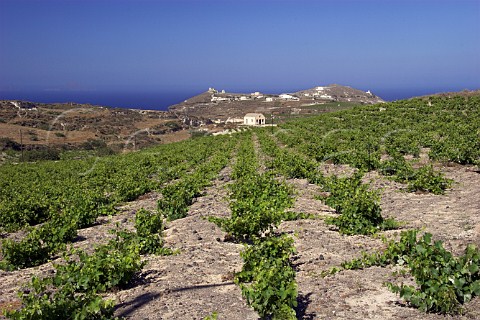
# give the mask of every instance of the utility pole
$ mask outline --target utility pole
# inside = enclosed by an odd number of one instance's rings
[[[20,142],[21,154],[21,160],[23,163],[24,159],[24,153],[23,138],[23,134],[21,129],[20,131],[20,140],[21,144]]]
[[[273,113],[271,113],[271,132],[273,135]]]

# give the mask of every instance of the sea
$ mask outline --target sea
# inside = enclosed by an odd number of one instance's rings
[[[20,100],[41,103],[79,103],[110,107],[114,107],[134,109],[155,110],[167,111],[168,107],[181,102],[202,92],[120,92],[122,91],[114,92],[110,91],[106,92],[94,91],[0,91],[0,100]]]
[[[168,107],[181,102],[201,93],[202,92],[188,91],[175,92],[169,91],[139,92],[111,91],[0,91],[0,100],[21,100],[42,103],[67,103],[71,102],[110,107],[151,110],[168,110]],[[423,89],[419,88],[409,89],[397,89],[395,88],[374,90],[372,87],[371,92],[387,101],[392,101],[441,92],[459,90],[449,90],[444,88],[432,89]]]

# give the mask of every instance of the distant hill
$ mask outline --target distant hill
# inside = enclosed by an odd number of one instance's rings
[[[418,97],[415,98],[427,98],[433,96],[449,97],[454,95],[457,96],[469,97],[474,96],[480,96],[480,89],[472,90],[470,90],[466,89],[461,91],[455,92],[443,92],[426,95]]]
[[[366,92],[346,86],[336,84],[325,86],[321,86],[292,93],[276,94],[263,93],[259,92],[247,93],[232,93],[218,90],[211,88],[207,91],[191,98],[183,102],[170,107],[169,111],[175,114],[217,121],[221,121],[232,120],[242,118],[244,114],[251,112],[258,112],[270,114],[284,113],[311,113],[311,105],[318,105],[336,103],[348,103],[352,105],[358,104],[372,104],[384,102],[384,100],[369,91]]]
[[[372,93],[334,84],[323,87],[317,87],[292,93],[272,94],[256,92],[250,93],[231,93],[216,90],[212,88],[179,104],[170,107],[168,112],[161,111],[113,108],[77,103],[42,103],[14,100],[0,100],[0,152],[10,149],[15,149],[32,150],[45,148],[82,149],[106,147],[118,152],[126,148],[135,149],[154,144],[176,141],[190,137],[190,129],[201,127],[212,132],[235,126],[235,123],[242,122],[245,114],[251,112],[258,112],[275,115],[279,118],[292,115],[299,116],[311,115],[350,107],[361,104],[372,104],[384,101]]]
[[[52,104],[1,100],[0,105],[0,151],[10,145],[21,144],[28,149],[35,149],[43,146],[69,148],[88,147],[102,145],[110,147],[117,151],[127,147],[132,149],[152,144],[175,141],[180,137],[171,136],[187,127],[170,112],[101,107],[87,104],[63,103]],[[128,142],[131,146],[125,146]]]
[[[364,91],[346,86],[336,84],[332,84],[324,87],[320,86],[309,89],[296,92],[294,95],[301,97],[305,99],[313,98],[318,100],[322,100],[338,102],[356,102],[362,104],[373,104],[385,102],[384,100],[369,91]]]

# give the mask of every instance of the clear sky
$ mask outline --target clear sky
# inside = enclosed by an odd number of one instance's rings
[[[0,0],[0,91],[45,90],[148,91],[204,91],[209,87],[231,91],[251,90],[271,92],[292,91],[333,83],[337,83],[375,92],[400,89],[455,90],[480,88],[480,0],[428,0],[408,1],[402,0],[336,1],[242,0],[233,1],[192,0],[136,1],[116,0],[106,1]]]

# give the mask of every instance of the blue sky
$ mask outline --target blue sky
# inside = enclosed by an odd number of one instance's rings
[[[480,0],[380,1],[303,1],[273,0],[251,1],[170,0],[160,1],[104,1],[0,0],[0,91],[45,90],[148,91],[203,91],[212,86],[229,91],[256,90],[269,92],[292,91],[333,83],[374,91],[417,89],[436,91],[480,88]]]

